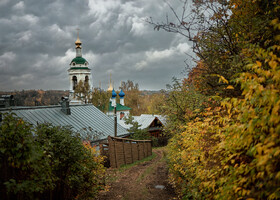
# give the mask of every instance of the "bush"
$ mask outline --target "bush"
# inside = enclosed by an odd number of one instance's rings
[[[35,129],[29,124],[11,114],[6,114],[2,123],[0,131],[0,154],[1,162],[0,166],[1,190],[1,199],[75,199],[78,195],[80,200],[95,196],[102,186],[104,172],[104,168],[102,164],[103,160],[96,155],[93,148],[83,144],[79,136],[74,133],[69,127],[56,127],[49,124],[38,125]]]
[[[0,156],[1,160],[0,167],[0,177],[1,199],[33,199],[40,193],[46,190],[55,188],[51,180],[53,179],[51,169],[48,164],[48,159],[44,158],[43,150],[40,146],[38,142],[34,140],[33,134],[34,130],[31,125],[18,118],[11,114],[5,116],[0,128]]]
[[[197,117],[186,124],[185,131],[174,136],[169,143],[170,180],[184,199],[280,199],[280,138],[280,59],[279,55],[280,45],[275,45],[266,49],[261,48],[256,45],[252,45],[250,49],[244,49],[243,53],[247,56],[246,72],[239,74],[237,83],[241,85],[243,98],[231,98],[223,99],[221,103],[217,102],[200,113],[200,117]],[[279,20],[273,20],[275,27],[280,29]],[[275,37],[278,43],[280,39],[279,35]]]

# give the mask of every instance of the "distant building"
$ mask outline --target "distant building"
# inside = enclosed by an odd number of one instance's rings
[[[113,88],[112,93],[112,98],[110,99],[108,112],[107,113],[108,116],[114,116],[114,108],[116,105],[116,110],[117,118],[118,120],[122,120],[125,117],[130,115],[130,112],[131,108],[124,105],[124,99],[125,93],[121,90],[119,94],[120,99],[120,103],[116,103],[116,98],[117,94]]]
[[[165,124],[166,126],[166,121],[165,117],[161,116],[161,115],[143,114],[139,116],[133,116],[133,121],[138,122],[139,126],[140,126],[139,128],[143,130],[143,129],[147,129],[151,136],[157,137],[161,137]],[[125,120],[119,120],[118,123],[122,126],[128,130],[132,126],[131,124],[127,124],[126,125]]]
[[[84,82],[88,82],[90,90],[92,89],[92,78],[91,69],[89,68],[89,64],[86,59],[82,57],[82,44],[79,38],[79,32],[75,43],[76,47],[76,57],[72,60],[70,64],[70,68],[68,70],[70,86],[69,91],[70,104],[74,105],[79,104],[83,104],[83,102],[75,97],[74,95],[74,91],[76,87],[80,80]]]
[[[14,96],[12,95],[1,95],[0,98],[0,108],[4,108],[8,107],[13,106],[15,105]]]
[[[139,129],[147,129],[151,136],[158,137],[164,136],[162,135],[163,131],[165,124],[166,126],[166,118],[160,115],[143,114],[140,116],[133,116],[133,121],[137,121],[140,126]],[[120,98],[120,103],[116,103],[116,100],[117,94],[113,88],[112,93],[112,97],[110,100],[109,105],[109,109],[107,113],[107,115],[113,118],[114,116],[114,107],[116,107],[117,123],[119,124],[127,130],[131,129],[129,128],[133,125],[129,124],[124,123],[126,122],[125,117],[129,117],[131,108],[126,106],[125,107],[124,100],[125,94],[122,89],[119,94],[118,94]]]

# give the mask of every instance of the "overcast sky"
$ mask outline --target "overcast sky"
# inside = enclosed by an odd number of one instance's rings
[[[165,89],[165,85],[171,82],[172,77],[183,77],[182,72],[185,67],[184,61],[187,57],[185,53],[191,51],[185,37],[163,31],[155,31],[152,26],[145,22],[146,18],[151,17],[156,21],[165,21],[166,14],[171,12],[164,0],[43,0],[26,0],[22,1],[10,0],[0,0],[0,90],[45,89],[69,89],[68,71],[71,60],[76,56],[74,43],[77,38],[77,28],[80,29],[80,37],[82,44],[83,57],[89,62],[89,66],[92,70],[93,86],[98,87],[100,80],[102,88],[107,88],[111,71],[115,89],[119,87],[121,81],[130,80],[139,83],[140,89],[156,90]],[[172,0],[171,3],[175,9],[180,8],[179,0]]]

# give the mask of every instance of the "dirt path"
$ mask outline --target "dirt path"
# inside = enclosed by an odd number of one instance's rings
[[[108,173],[107,183],[109,186],[108,191],[102,191],[99,196],[98,200],[150,200],[148,199],[157,200],[163,200],[176,199],[174,192],[171,186],[169,185],[167,180],[168,174],[166,163],[164,156],[164,151],[163,147],[158,149],[154,149],[153,151],[157,156],[152,160],[141,163],[126,170],[122,171],[115,169],[108,169],[107,173]]]

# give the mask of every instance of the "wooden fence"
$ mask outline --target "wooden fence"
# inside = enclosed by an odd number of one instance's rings
[[[106,151],[106,143],[104,146],[104,144],[100,146],[101,154],[104,155],[108,154],[107,155],[110,161],[110,166],[114,168],[117,168],[125,164],[130,164],[138,160],[142,160],[142,159],[151,155],[152,155],[152,144],[151,140],[133,140],[124,138],[112,137],[108,136],[108,143],[109,149],[110,150]]]

